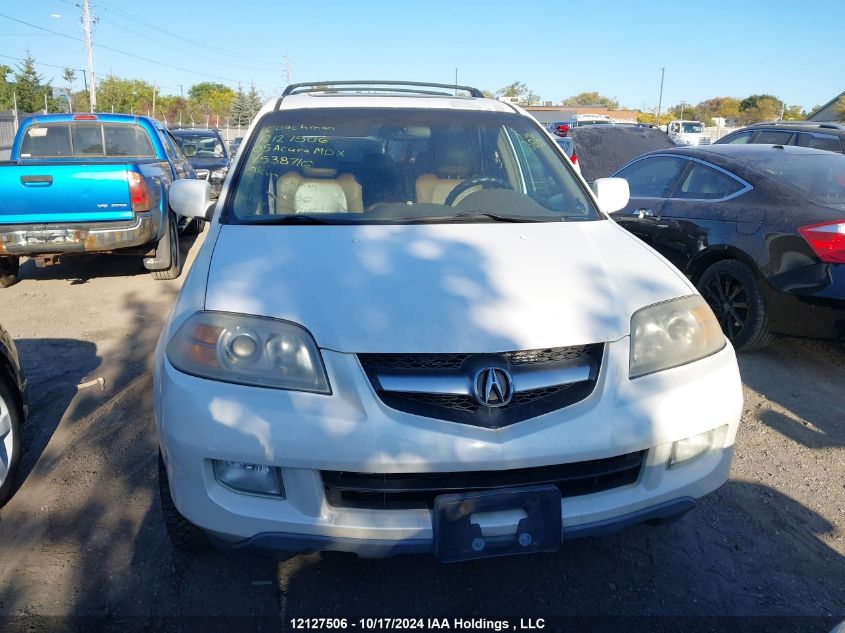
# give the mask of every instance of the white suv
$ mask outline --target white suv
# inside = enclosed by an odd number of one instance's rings
[[[735,355],[706,303],[681,273],[606,216],[628,201],[626,181],[600,178],[591,192],[538,122],[515,106],[486,98],[475,89],[431,84],[324,83],[290,86],[256,116],[213,210],[206,182],[186,180],[171,184],[170,203],[179,214],[213,221],[161,336],[155,359],[155,412],[161,448],[161,495],[168,531],[176,546],[195,550],[210,541],[226,550],[291,552],[338,549],[369,557],[427,551],[446,561],[558,549],[563,538],[606,534],[632,524],[677,518],[727,480],[743,402]]]

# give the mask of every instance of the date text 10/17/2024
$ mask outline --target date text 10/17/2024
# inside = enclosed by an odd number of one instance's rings
[[[355,629],[364,631],[371,630],[455,630],[472,631],[487,630],[491,631],[530,630],[544,630],[546,624],[544,618],[521,618],[516,621],[500,620],[481,618],[438,618],[434,617],[418,618],[383,618],[360,618],[356,619],[340,618],[293,618],[289,621],[293,630],[334,630]]]

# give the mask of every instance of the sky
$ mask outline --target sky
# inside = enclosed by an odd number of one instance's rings
[[[702,2],[611,0],[529,2],[490,0],[312,0],[308,1],[264,0],[135,0],[91,0],[92,13],[99,18],[94,31],[94,74],[142,79],[159,86],[163,94],[179,94],[195,82],[210,81],[247,88],[252,81],[265,99],[279,94],[286,82],[286,54],[292,82],[350,79],[393,79],[454,83],[457,67],[458,82],[494,92],[515,81],[521,81],[544,100],[558,101],[581,92],[597,91],[633,109],[652,110],[658,105],[662,67],[665,71],[662,108],[684,102],[695,104],[710,97],[768,93],[806,109],[825,103],[845,89],[845,0],[814,0],[810,3],[779,0],[710,0]],[[43,77],[63,86],[62,67],[85,68],[87,63],[81,23],[82,0],[0,0],[0,62],[14,67],[29,49]]]

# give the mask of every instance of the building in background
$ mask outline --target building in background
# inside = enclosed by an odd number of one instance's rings
[[[842,115],[837,110],[837,104],[840,98],[845,97],[845,92],[843,92],[836,96],[830,101],[812,113],[807,118],[808,121],[821,122],[826,122],[839,121]]]

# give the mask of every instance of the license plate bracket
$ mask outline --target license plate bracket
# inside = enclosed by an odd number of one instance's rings
[[[560,547],[562,534],[561,497],[559,489],[551,485],[541,485],[505,489],[440,495],[435,499],[432,515],[434,553],[442,562],[453,562],[499,556],[557,551]],[[515,535],[495,536],[485,536],[480,525],[472,521],[473,514],[503,510],[523,510],[526,516],[519,520]]]

